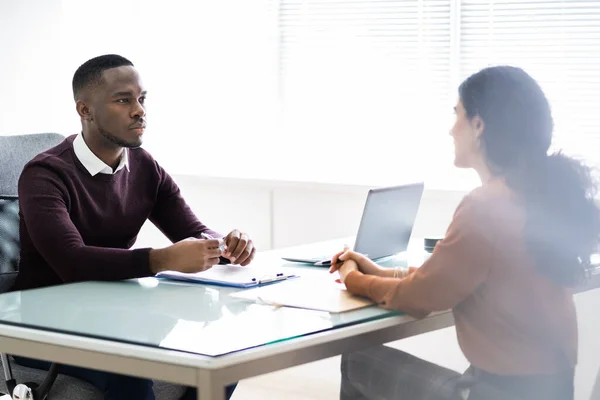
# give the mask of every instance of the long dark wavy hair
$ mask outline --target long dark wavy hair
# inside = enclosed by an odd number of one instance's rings
[[[590,267],[590,257],[597,249],[600,236],[600,214],[595,198],[597,188],[589,168],[579,161],[560,152],[549,154],[553,132],[553,120],[549,103],[539,84],[522,69],[508,66],[499,66],[484,69],[465,80],[459,88],[459,96],[469,119],[478,116],[484,123],[484,130],[480,137],[480,143],[487,165],[494,175],[504,177],[508,186],[520,197],[526,213],[525,236],[527,248],[540,271],[558,284],[571,286],[581,282]]]

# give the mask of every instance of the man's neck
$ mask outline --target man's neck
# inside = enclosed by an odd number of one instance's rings
[[[101,135],[95,135],[84,132],[82,134],[83,139],[88,147],[97,157],[114,170],[118,167],[123,153],[123,147],[115,146],[117,145],[106,143],[105,139],[98,137]]]

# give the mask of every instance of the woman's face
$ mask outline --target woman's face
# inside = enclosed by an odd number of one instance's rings
[[[455,166],[461,168],[473,168],[477,165],[477,161],[481,159],[481,151],[479,143],[479,137],[483,130],[483,122],[477,115],[470,120],[460,99],[455,107],[456,120],[452,128],[450,133],[454,140],[455,157],[454,162]]]

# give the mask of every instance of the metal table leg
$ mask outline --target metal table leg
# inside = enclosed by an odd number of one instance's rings
[[[225,386],[222,384],[216,383],[212,376],[211,372],[205,371],[198,371],[198,375],[197,400],[225,400]]]

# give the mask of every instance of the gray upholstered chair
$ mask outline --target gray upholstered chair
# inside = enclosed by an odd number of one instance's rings
[[[0,285],[0,291],[4,292],[12,286],[18,270],[19,254],[19,224],[17,186],[19,177],[25,164],[39,153],[61,142],[65,138],[58,134],[49,133],[32,135],[0,137]],[[43,382],[45,377],[51,386],[54,381],[54,376],[43,371],[32,370],[28,372],[37,372],[37,376],[24,377],[20,366],[10,362],[9,356],[1,355],[2,362],[6,380],[3,391],[8,393],[15,382],[14,376],[19,383],[26,382],[39,383]]]
[[[600,368],[599,368],[595,383],[593,387],[592,392],[590,399],[591,400],[600,400]]]
[[[61,135],[54,133],[37,134],[10,136],[0,136],[0,293],[6,292],[12,286],[18,270],[19,250],[19,224],[17,188],[18,180],[25,164],[38,154],[62,142],[65,138]],[[103,393],[92,385],[86,382],[66,375],[59,374],[52,385],[48,398],[66,400],[100,400],[104,398]],[[27,383],[41,384],[48,375],[46,371],[21,366],[12,361],[10,356],[2,355],[4,373],[13,375],[16,383]],[[154,390],[157,400],[170,400],[179,399],[184,393],[183,387],[155,381]],[[0,381],[0,392],[7,393],[5,381]]]

